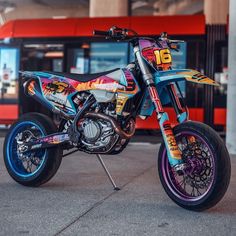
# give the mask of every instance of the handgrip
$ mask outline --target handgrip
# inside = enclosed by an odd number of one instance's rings
[[[93,35],[104,36],[109,36],[110,35],[108,31],[106,31],[94,30],[93,33]]]

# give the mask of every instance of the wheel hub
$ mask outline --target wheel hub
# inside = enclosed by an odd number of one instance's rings
[[[17,134],[17,135],[15,138],[17,146],[17,151],[18,159],[23,162],[22,163],[26,162],[28,166],[30,162],[31,163],[36,166],[38,166],[40,163],[40,158],[36,157],[35,156],[36,152],[27,152],[27,148],[24,144],[28,142],[35,141],[37,138],[37,130],[33,129],[34,130],[26,130]]]
[[[196,142],[187,145],[185,149],[182,151],[184,164],[185,164],[185,168],[183,171],[183,175],[185,175],[185,179],[187,184],[188,184],[192,187],[198,189],[204,189],[209,182],[211,181],[210,172],[210,168],[208,167],[207,160],[207,154],[201,147],[201,145]]]

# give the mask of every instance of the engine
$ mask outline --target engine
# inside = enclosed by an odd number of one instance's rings
[[[71,138],[71,143],[76,146],[83,151],[91,153],[97,153],[116,154],[122,151],[127,144],[130,138],[125,135],[123,135],[125,132],[134,134],[135,122],[132,118],[126,123],[125,127],[121,127],[120,122],[117,121],[118,116],[116,114],[116,105],[115,101],[108,103],[94,103],[86,112],[82,117],[75,121],[70,120],[66,122],[63,126],[63,132],[68,132]],[[90,94],[86,92],[87,93],[81,93],[76,95],[73,100],[77,109],[79,113],[82,108],[84,108],[84,104],[86,100]],[[77,131],[73,129],[75,129],[73,123],[76,122]],[[100,114],[100,116],[93,117],[96,114]],[[89,118],[85,115],[90,113]]]
[[[79,130],[82,135],[80,140],[87,150],[93,152],[109,152],[117,141],[118,141],[119,137],[115,132],[110,122],[100,119],[96,120],[87,118],[81,122]]]

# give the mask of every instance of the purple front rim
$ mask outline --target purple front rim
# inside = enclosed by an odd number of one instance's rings
[[[166,149],[163,151],[161,165],[162,173],[165,181],[170,191],[178,198],[182,200],[192,202],[201,200],[204,197],[208,194],[211,189],[212,186],[215,178],[216,169],[215,168],[215,160],[212,151],[206,141],[201,137],[197,134],[190,131],[185,131],[176,135],[176,140],[178,145],[183,145],[179,142],[184,138],[187,137],[192,136],[197,140],[201,142],[201,146],[205,148],[205,150],[207,150],[209,155],[206,157],[209,157],[208,164],[210,163],[211,169],[209,174],[210,174],[209,178],[207,182],[208,183],[203,183],[206,188],[205,191],[200,191],[199,189],[192,187],[192,176],[190,175],[183,175],[183,181],[178,181],[177,178],[181,178],[174,171],[171,167],[168,160]],[[189,183],[188,189],[193,188],[192,192],[187,192],[186,187]],[[188,184],[187,185],[186,180],[190,180]],[[182,186],[184,182],[184,189]],[[196,195],[192,193],[196,193],[197,197]],[[197,175],[196,178],[198,177]]]

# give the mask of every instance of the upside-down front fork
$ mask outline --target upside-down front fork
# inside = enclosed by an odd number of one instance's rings
[[[149,93],[152,101],[155,107],[156,113],[157,113],[157,117],[162,134],[165,144],[167,151],[168,159],[171,166],[175,168],[176,171],[180,171],[184,169],[184,165],[182,159],[182,154],[177,145],[169,119],[168,115],[163,109],[155,84],[149,84],[148,87]],[[178,102],[179,104],[179,100],[175,100],[177,105]],[[172,92],[174,88],[170,88]],[[177,94],[172,94],[175,95]]]
[[[184,166],[182,159],[182,154],[177,145],[173,132],[169,119],[168,114],[164,111],[153,79],[152,73],[151,73],[149,68],[143,58],[140,51],[139,46],[135,46],[134,48],[134,52],[136,56],[140,69],[142,73],[143,79],[148,89],[149,93],[149,94],[154,105],[162,134],[165,144],[167,151],[168,158],[170,165],[176,169],[176,171],[180,170],[185,167]],[[179,119],[177,120],[181,119],[183,118],[177,118]]]

